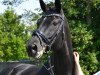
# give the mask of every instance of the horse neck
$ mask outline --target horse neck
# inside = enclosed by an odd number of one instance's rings
[[[72,48],[71,44],[70,35],[68,24],[66,25],[64,25],[64,33],[65,31],[64,35],[64,39],[62,40],[57,41],[56,47],[53,48],[55,48],[54,51],[53,56],[54,54],[54,63],[53,61],[54,67],[54,71],[55,75],[72,75],[72,63],[73,65],[72,60],[72,52],[71,48]],[[59,38],[57,39],[63,39],[61,38],[63,37]],[[63,42],[58,42],[61,41]],[[66,24],[65,22],[64,24]]]

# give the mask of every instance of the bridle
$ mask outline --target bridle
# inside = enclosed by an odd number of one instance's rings
[[[57,33],[54,33],[50,41],[49,40],[49,39],[44,36],[46,35],[42,35],[44,34],[39,30],[38,29],[34,31],[32,35],[38,36],[39,40],[40,39],[42,38],[42,39],[47,45],[47,47],[48,45],[50,49],[51,47],[51,45],[55,42],[56,36],[60,33],[61,29],[62,29],[64,33],[64,28],[63,24],[64,20],[64,16],[63,18],[60,14],[50,14],[48,15],[43,15],[41,16],[45,17],[58,16],[59,17],[63,20],[62,21],[56,32]]]
[[[63,26],[64,20],[64,15],[62,16],[59,14],[50,14],[48,15],[43,15],[41,16],[45,17],[58,16],[59,17],[63,20],[62,21],[56,32],[56,33],[53,34],[53,36],[49,42],[48,38],[45,37],[45,34],[44,36],[40,30],[38,30],[38,29],[33,32],[33,35],[38,37],[38,38],[43,40],[47,45],[49,48],[50,50],[52,45],[55,41],[56,39],[56,38],[62,29],[63,33],[62,34],[64,35],[64,24]],[[44,65],[43,65],[46,70],[51,74],[49,75],[54,75],[53,68],[54,66],[51,65],[51,60],[50,56],[48,56],[49,60],[49,63],[48,61],[50,68],[48,68]],[[63,37],[64,37],[65,36],[63,36]]]

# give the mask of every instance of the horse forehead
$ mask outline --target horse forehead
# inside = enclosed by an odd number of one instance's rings
[[[53,14],[57,14],[56,10],[54,9],[50,9],[45,12],[43,12],[43,15],[48,15]]]

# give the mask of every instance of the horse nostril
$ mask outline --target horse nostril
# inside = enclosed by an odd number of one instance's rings
[[[34,45],[30,48],[32,49],[32,53],[36,54],[37,52],[37,47],[38,46]]]

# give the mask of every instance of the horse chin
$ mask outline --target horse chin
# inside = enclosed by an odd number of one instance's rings
[[[43,46],[42,50],[38,51],[35,56],[36,59],[38,59],[42,57],[43,53],[44,53],[46,48],[44,47]]]

